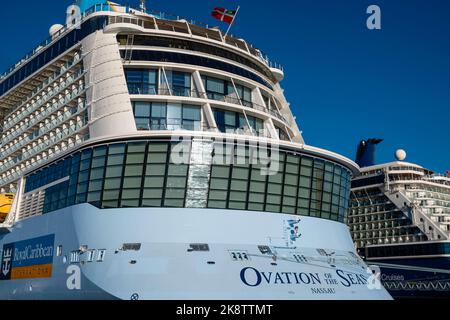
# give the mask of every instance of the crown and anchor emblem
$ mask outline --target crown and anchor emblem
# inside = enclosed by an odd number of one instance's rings
[[[6,276],[8,275],[11,269],[11,262],[12,252],[12,248],[8,248],[4,250],[3,257],[2,266],[2,270],[1,270],[3,275]]]

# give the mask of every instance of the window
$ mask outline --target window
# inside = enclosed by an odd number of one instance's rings
[[[97,262],[103,262],[105,258],[106,254],[106,249],[100,249],[102,250],[98,250]]]
[[[204,75],[202,75],[203,82],[208,98],[209,99],[228,102],[230,103],[239,104],[241,103],[245,106],[249,107],[253,107],[252,98],[252,90],[242,85],[236,84],[235,86],[229,81],[225,80]]]
[[[79,151],[60,162],[39,170],[27,177],[27,184],[47,183],[56,177],[68,175],[65,181],[45,189],[44,213],[52,212],[76,204],[89,203],[101,209],[128,207],[169,207],[182,208],[186,206],[186,192],[190,170],[191,142],[151,141],[132,141],[92,147]],[[229,143],[215,143],[212,164],[204,169],[210,174],[207,202],[204,206],[209,208],[273,212],[318,217],[342,222],[346,220],[347,203],[349,198],[351,173],[340,165],[321,159],[280,149],[278,159],[273,159],[269,166],[253,160],[258,159],[267,163],[267,156],[253,146]],[[183,164],[173,163],[171,154],[178,151],[181,143],[184,154],[178,154],[185,157]],[[191,117],[189,108],[182,106],[181,113],[183,118]],[[76,254],[71,252],[71,261],[77,261]],[[64,163],[71,163],[71,168],[65,167]],[[57,247],[57,255],[62,254]]]
[[[288,135],[285,131],[277,127],[276,128],[277,132],[280,139],[280,140],[287,141],[291,141],[291,140]]]
[[[252,90],[242,85],[236,84],[236,87],[238,95],[242,102],[244,106],[251,107],[249,108],[253,107],[252,100]]]
[[[60,245],[57,247],[56,254],[58,257],[62,256],[62,249],[63,249],[62,245]]]
[[[245,115],[240,113],[218,109],[213,110],[217,125],[220,131],[224,133],[231,132],[237,132],[249,134],[264,135],[264,124],[263,120],[255,117],[249,116],[245,117]]]
[[[266,76],[267,78],[275,80],[269,70],[261,67],[247,58],[224,49],[218,47],[181,39],[161,37],[139,35],[135,35],[134,40],[134,44],[143,46],[176,48],[193,51],[201,52],[217,56],[240,63],[249,67]],[[119,35],[118,38],[124,46],[127,41],[127,35]]]
[[[129,92],[131,94],[146,94],[153,95],[157,94],[158,90],[158,85],[157,81],[158,77],[158,70],[146,69],[125,69],[125,75],[128,86]]]
[[[94,260],[95,255],[96,251],[97,250],[88,250],[87,253],[87,262],[93,262]]]
[[[189,73],[180,72],[176,71],[166,71],[167,79],[167,80],[169,84],[173,95],[176,96],[191,96],[191,74]]]
[[[272,90],[272,86],[258,75],[253,72],[247,70],[225,62],[209,58],[181,53],[167,52],[158,51],[134,50],[131,55],[131,60],[146,61],[154,61],[158,62],[162,61],[167,62],[193,65],[216,69],[235,74],[257,82]],[[125,50],[121,50],[120,53],[123,59],[125,56]]]
[[[205,90],[209,99],[215,100],[224,101],[226,96],[228,95],[228,88],[227,81],[225,80],[220,79],[203,75],[202,78]]]
[[[120,207],[140,207],[140,202],[142,185],[144,170],[145,155],[147,146],[147,142],[133,142],[128,144],[123,176],[123,181],[122,186]]]
[[[78,250],[74,251],[72,251],[70,257],[70,262],[73,263],[79,263],[80,261],[80,251]]]
[[[133,107],[136,123],[138,130],[180,130],[201,131],[201,107],[193,105],[170,103],[133,102]]]

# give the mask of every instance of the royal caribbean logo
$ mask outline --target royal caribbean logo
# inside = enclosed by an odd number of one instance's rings
[[[1,265],[0,280],[32,279],[33,278],[47,278],[51,277],[54,251],[54,235],[50,235],[22,241],[14,243],[5,244],[3,247],[3,251]]]

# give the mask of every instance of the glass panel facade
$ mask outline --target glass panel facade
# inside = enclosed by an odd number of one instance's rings
[[[158,70],[146,69],[125,69],[125,74],[129,92],[131,94],[143,94],[156,95],[158,92]]]
[[[157,47],[165,47],[174,48],[205,53],[217,56],[243,64],[266,76],[267,78],[275,80],[269,70],[261,67],[255,63],[241,55],[236,54],[232,52],[218,47],[182,39],[170,38],[158,36],[158,37],[153,36],[135,35],[134,38],[134,45]],[[125,45],[127,42],[127,35],[118,35],[118,40]]]
[[[133,108],[136,124],[138,130],[180,130],[201,131],[201,107],[193,105],[172,103],[152,102],[140,102],[133,102]]]
[[[244,114],[231,111],[227,111],[220,109],[213,109],[214,116],[219,130],[224,133],[245,133],[252,132],[259,136],[264,134],[265,129],[263,120],[252,116],[247,116],[247,120]]]
[[[231,73],[257,82],[272,90],[273,90],[272,86],[260,76],[250,71],[225,62],[205,57],[181,53],[168,52],[149,50],[134,50],[131,54],[131,60],[136,61],[150,61],[170,63],[175,63],[192,65],[206,67]],[[121,57],[125,58],[126,50],[120,50]]]
[[[283,130],[277,127],[276,128],[277,132],[279,136],[280,140],[287,141],[291,141],[287,133]]]
[[[252,90],[244,86],[237,84],[235,86],[229,81],[213,77],[202,75],[202,79],[207,95],[209,99],[228,102],[238,104],[242,101],[242,104],[248,107],[253,107],[252,98]]]
[[[89,203],[99,208],[148,207],[167,207],[182,208],[186,206],[186,190],[188,185],[190,144],[186,142],[152,141],[132,141],[92,147],[78,152],[55,164],[34,173],[26,178],[26,191],[30,192],[49,185],[45,190],[44,214],[76,204]],[[340,165],[320,159],[287,151],[280,150],[276,167],[255,163],[254,159],[264,158],[256,147],[237,145],[225,145],[217,143],[214,147],[212,164],[210,168],[211,179],[209,185],[207,208],[261,211],[308,216],[345,222],[349,196],[351,173]],[[183,149],[187,155],[184,164],[172,163],[171,155],[179,144],[183,142]]]
[[[171,91],[174,96],[187,96],[187,97],[191,96],[192,82],[190,73],[187,73],[175,71],[166,71],[165,73],[167,77],[167,81],[170,87]],[[161,83],[165,83],[165,79],[161,79]]]

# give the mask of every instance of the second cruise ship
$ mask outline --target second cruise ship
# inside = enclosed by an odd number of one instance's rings
[[[406,162],[406,153],[403,149],[396,152],[396,161],[380,164],[375,163],[374,158],[376,145],[380,143],[380,139],[371,139],[361,142],[358,152],[357,161],[361,167],[361,174],[353,179],[348,223],[360,255],[364,257],[368,263],[376,265],[381,268],[380,279],[394,297],[450,297],[450,174],[439,175],[417,164]]]
[[[0,163],[1,212],[0,237],[1,260],[0,281],[0,299],[188,299],[289,299],[392,299],[355,251],[346,223],[351,178],[359,169],[355,163],[335,153],[306,145],[280,86],[284,71],[245,40],[224,34],[221,30],[169,15],[147,11],[143,2],[139,10],[97,0],[80,2],[69,8],[68,25],[53,25],[48,39],[0,77],[1,156]]]

